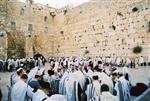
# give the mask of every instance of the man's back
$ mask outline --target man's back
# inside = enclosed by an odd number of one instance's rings
[[[27,88],[27,84],[20,80],[21,81],[19,81],[13,86],[11,94],[11,101],[24,101],[25,99]]]
[[[110,92],[102,92],[102,96],[101,94],[100,97],[101,101],[116,101],[117,97],[112,95]]]
[[[38,91],[37,89],[37,92],[33,94],[33,96],[32,101],[42,101],[44,99],[48,98],[48,97],[43,91],[39,89]]]

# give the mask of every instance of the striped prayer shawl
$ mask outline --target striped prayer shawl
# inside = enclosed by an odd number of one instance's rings
[[[59,89],[59,93],[63,95],[66,95],[66,90],[65,85],[66,87],[65,83],[68,78],[68,76],[67,76],[63,78],[64,79],[60,81]]]
[[[78,84],[75,80],[74,85],[74,98],[75,100],[73,101],[79,101],[78,96]]]
[[[88,84],[87,93],[87,101],[88,101],[92,98],[100,95],[101,94],[100,90],[101,91],[99,87],[98,89],[96,85],[96,88],[93,83],[89,85]],[[99,88],[99,90],[98,94],[96,94],[98,90]]]
[[[96,96],[98,97],[91,98],[90,101],[101,101],[101,100],[100,96]]]
[[[124,101],[123,90],[122,85],[120,81],[118,81],[119,94],[119,97],[120,101]]]

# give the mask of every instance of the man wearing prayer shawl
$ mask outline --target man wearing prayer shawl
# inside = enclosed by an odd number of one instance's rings
[[[67,101],[66,97],[62,95],[56,94],[54,95],[53,95],[49,98],[44,101]]]
[[[60,80],[59,89],[59,93],[63,95],[66,95],[66,84],[65,86],[66,82],[65,84],[66,80],[68,80],[68,75],[70,74],[66,71]]]
[[[85,78],[83,74],[80,70],[78,70],[74,72],[74,75],[77,80],[79,83],[82,89],[82,90],[85,89],[84,85],[85,87]]]
[[[46,83],[47,82],[51,83],[54,77],[54,71],[53,70],[49,70],[48,69],[47,74],[43,75],[43,79]]]
[[[129,83],[121,73],[120,74],[119,73],[120,77],[116,83],[115,88],[116,92],[117,90],[117,95],[118,99],[115,101],[131,101],[130,98],[130,87]]]
[[[28,84],[26,83],[28,78],[26,74],[24,74],[20,77],[22,78],[13,86],[11,94],[11,101],[27,101],[26,97],[28,96],[28,97],[32,98],[33,94],[33,93],[30,86],[26,85]]]
[[[99,79],[100,82],[101,80],[101,84],[105,84],[109,85],[109,89],[110,93],[113,93],[113,83],[111,79],[108,75],[103,72],[100,71],[102,70],[98,70],[98,72],[94,72],[94,74],[98,75]]]
[[[102,91],[101,95],[98,96],[91,99],[90,101],[116,101],[117,97],[112,95],[109,91],[109,89],[108,85],[104,84],[101,86],[101,93]]]
[[[148,66],[150,66],[150,54],[148,57]]]
[[[118,57],[116,59],[116,65],[119,67],[121,63],[121,59],[122,58]]]
[[[41,88],[39,81],[40,79],[41,81],[41,79],[40,75],[35,75],[35,78],[29,81],[28,84],[32,89],[33,87],[33,92],[37,92],[36,91]]]
[[[144,59],[142,55],[139,59],[139,62],[140,66],[144,66]]]
[[[101,101],[116,101],[117,97],[112,95],[109,91],[109,89],[108,85],[104,84],[101,86],[101,90],[102,94],[100,95]]]
[[[122,72],[126,80],[128,80],[131,85],[130,71],[129,73],[128,67],[123,67]]]
[[[41,58],[38,58],[38,64],[40,68],[43,68],[44,66]]]
[[[50,88],[50,84],[47,82],[43,82],[45,81],[41,82],[41,89],[38,89],[36,93],[33,94],[33,96],[32,101],[43,101],[47,99],[48,98],[47,94],[49,93]]]
[[[39,75],[43,75],[45,71],[45,68],[41,68],[39,69],[37,74]]]
[[[30,72],[28,75],[28,81],[34,78],[37,73],[38,73],[38,67],[34,67]]]
[[[87,97],[87,101],[88,101],[92,98],[100,95],[101,94],[101,90],[99,89],[101,89],[101,85],[99,81],[98,82],[98,78],[99,80],[98,75],[94,75],[93,78],[93,83],[88,85],[87,88],[86,93]]]
[[[65,84],[67,86],[65,87],[66,89],[66,93],[67,101],[81,101],[81,95],[82,91],[81,87],[79,83],[75,77],[74,74],[70,73],[68,77],[70,77],[66,80]]]
[[[11,77],[11,86],[12,86],[17,82],[19,81],[21,76],[23,76],[21,75],[25,73],[24,72],[23,68],[19,68],[16,73],[12,74]]]

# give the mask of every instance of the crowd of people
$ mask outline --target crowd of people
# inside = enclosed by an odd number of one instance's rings
[[[40,58],[36,57],[32,58],[9,58],[4,60],[0,59],[0,71],[10,71],[10,72],[14,70],[16,70],[20,67],[24,67],[26,69],[31,69],[36,66],[44,66],[44,65],[46,61],[46,59],[45,58],[41,56]],[[137,58],[121,57],[113,57],[108,56],[104,57],[98,57],[92,58],[93,62],[98,61],[100,61],[104,63],[104,64],[108,64],[110,63],[114,66],[122,67],[125,66],[132,68],[134,68],[137,66],[135,65],[142,66],[150,66],[150,56],[148,57],[147,58],[142,56]],[[69,58],[57,58],[56,60],[62,63],[62,61],[65,65],[66,63],[64,62],[68,62]],[[48,60],[49,62],[54,59],[56,58],[48,58]],[[85,60],[84,58],[83,60]]]
[[[1,58],[0,63],[0,71],[10,71],[11,72],[18,69],[18,68],[22,67],[27,70],[27,69],[31,70],[32,68],[36,66],[41,66],[39,67],[44,66],[45,62],[45,59],[43,57],[37,58],[38,57],[34,58],[19,58],[21,59],[17,58],[10,58],[3,60]]]
[[[8,97],[8,101],[131,101],[130,95],[131,97],[132,82],[130,79],[130,73],[128,68],[135,68],[136,64],[136,61],[129,58],[124,59],[119,57],[115,58],[108,57],[102,58],[103,57],[89,58],[81,58],[77,57],[63,58],[65,57],[57,58],[50,58],[47,60],[49,64],[48,71],[45,67],[45,62],[44,58],[40,57],[36,59],[8,59],[7,61],[3,61],[3,70],[14,71],[10,78],[11,83],[9,89]],[[141,56],[137,64],[144,66],[145,63]],[[123,68],[121,70],[116,68],[121,67]],[[150,62],[146,63],[150,65]]]

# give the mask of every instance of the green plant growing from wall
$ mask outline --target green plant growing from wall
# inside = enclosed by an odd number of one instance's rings
[[[137,46],[133,48],[133,53],[137,54],[141,53],[143,49],[142,48],[141,46]]]
[[[89,50],[85,50],[84,54],[86,55],[90,53]]]

